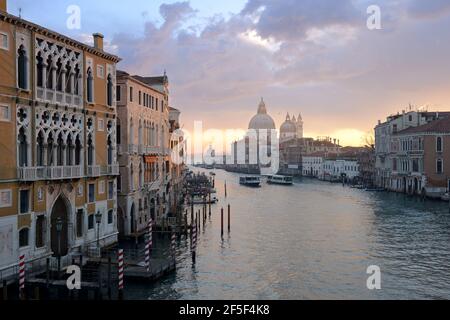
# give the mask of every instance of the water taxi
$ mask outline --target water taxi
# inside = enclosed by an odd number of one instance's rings
[[[294,177],[290,176],[273,175],[268,177],[267,183],[271,184],[288,185],[293,185],[293,178]]]
[[[259,187],[261,186],[261,182],[260,177],[256,176],[243,176],[245,177],[240,177],[239,183],[242,185],[253,187]]]

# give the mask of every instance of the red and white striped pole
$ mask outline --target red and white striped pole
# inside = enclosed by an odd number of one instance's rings
[[[118,252],[118,282],[119,296],[119,300],[122,300],[123,298],[124,280],[124,251],[123,249],[119,249]]]
[[[195,266],[196,260],[196,256],[197,238],[197,222],[195,222],[195,223],[192,233],[193,231],[192,238],[192,244],[191,248],[192,254],[192,261]]]
[[[24,294],[25,284],[25,255],[20,255],[19,260],[19,284],[20,298],[23,299],[25,298]]]
[[[175,258],[176,248],[176,235],[174,231],[172,231],[171,244],[171,252],[173,257]]]
[[[151,218],[148,224],[148,237],[147,242],[145,248],[145,265],[148,273],[149,271],[150,273],[150,253],[152,245],[152,221]]]

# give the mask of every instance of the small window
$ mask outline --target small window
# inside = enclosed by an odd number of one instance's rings
[[[7,50],[9,50],[9,38],[7,33],[1,32],[0,33],[0,49]]]
[[[130,102],[133,102],[133,87],[130,87],[129,90],[130,91],[129,94],[129,98]]]
[[[116,101],[121,101],[121,86],[117,85],[116,88]]]
[[[95,184],[89,184],[89,192],[88,197],[89,203],[91,203],[95,202]]]
[[[98,131],[104,131],[104,119],[98,119]]]
[[[103,79],[104,79],[105,74],[104,71],[104,66],[100,65],[97,65],[97,77]]]
[[[83,229],[84,215],[84,211],[83,209],[79,209],[77,210],[76,221],[76,234],[78,238],[81,238],[83,235]]]
[[[443,151],[442,138],[443,137],[437,137],[436,140],[436,150],[437,152],[441,152]]]
[[[112,224],[113,222],[113,210],[109,210],[108,213],[108,217],[107,215],[108,220],[108,224]]]
[[[437,162],[436,166],[436,170],[437,174],[442,174],[443,172],[443,161],[442,159],[438,159]]]
[[[142,103],[142,94],[140,90],[138,95],[139,101],[139,105],[143,104]]]
[[[0,190],[0,208],[4,208],[11,207],[12,205],[12,191],[10,190]]]
[[[38,216],[36,220],[36,248],[41,248],[45,246],[45,216],[43,215],[39,216]]]
[[[88,217],[88,230],[90,230],[94,229],[94,214],[90,214]]]
[[[20,213],[23,214],[29,213],[30,209],[30,205],[29,207],[30,201],[30,191],[28,190],[20,190],[19,196],[20,202]]]
[[[19,247],[25,247],[29,246],[29,228],[23,228],[23,229],[19,231]]]
[[[113,198],[114,200],[114,183],[113,181],[109,181],[108,184],[108,199],[112,200]]]
[[[99,181],[99,194],[104,194],[105,192],[105,181]]]
[[[0,121],[6,121],[4,122],[11,121],[11,117],[10,106],[6,105],[0,105]]]

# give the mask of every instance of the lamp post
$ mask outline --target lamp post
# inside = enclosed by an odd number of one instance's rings
[[[100,211],[96,211],[98,212],[95,215],[95,219],[97,226],[97,248],[100,248],[99,243],[100,239],[100,226],[102,219],[102,213],[101,215]]]
[[[57,217],[56,222],[56,228],[58,243],[58,278],[61,270],[61,234],[63,226],[63,222],[61,217]]]

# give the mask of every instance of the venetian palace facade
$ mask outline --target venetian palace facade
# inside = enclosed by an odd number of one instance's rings
[[[119,191],[118,197],[119,201],[118,223],[121,236],[136,236],[145,231],[150,219],[160,224],[161,219],[167,218],[170,208],[170,197],[173,196],[169,143],[171,126],[169,116],[169,85],[167,76],[153,77],[132,76],[125,72],[118,71],[118,136],[118,150],[120,166]]]
[[[6,0],[0,0],[0,7],[0,169],[0,269],[17,263],[19,254],[26,254],[27,260],[49,257],[62,256],[67,263],[76,255],[82,254],[98,241],[101,247],[117,242],[116,193],[118,169],[116,146],[116,65],[120,58],[103,51],[103,35],[94,34],[94,47],[83,44],[52,31],[9,14],[6,9]]]

